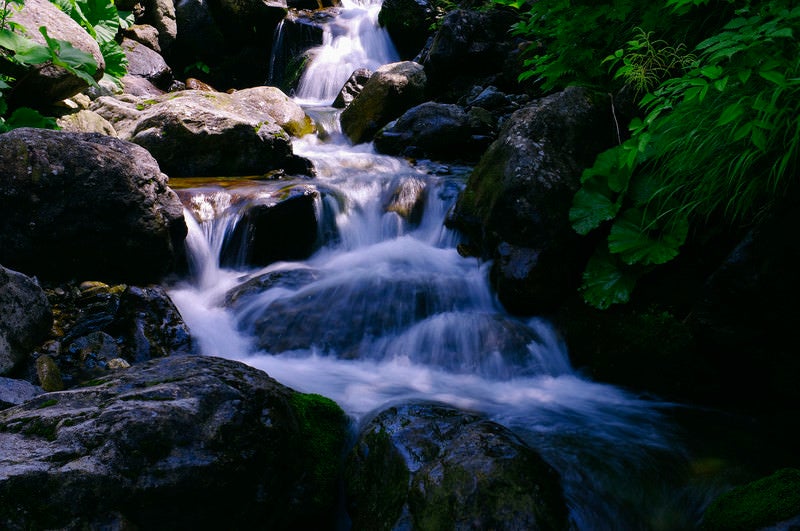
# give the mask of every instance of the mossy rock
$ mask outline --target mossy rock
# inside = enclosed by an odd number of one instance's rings
[[[769,476],[734,489],[716,499],[705,512],[702,528],[709,531],[723,530],[730,531],[758,529],[800,516],[800,469],[782,469]]]

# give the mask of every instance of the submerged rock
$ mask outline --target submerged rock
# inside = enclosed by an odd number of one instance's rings
[[[370,141],[377,131],[392,120],[397,118],[410,108],[424,101],[426,82],[425,71],[420,64],[408,61],[383,65],[372,74],[361,92],[343,112],[341,116],[341,122],[344,133],[356,144]]]
[[[405,528],[424,529],[567,529],[567,510],[557,473],[535,452],[509,430],[478,415],[467,413],[446,405],[422,403],[397,406],[382,411],[364,426],[346,464],[347,507],[354,529],[372,530]]]
[[[502,303],[513,313],[532,314],[551,310],[560,304],[576,287],[588,256],[588,244],[573,231],[567,216],[583,169],[591,165],[599,152],[610,146],[613,140],[613,120],[605,97],[574,87],[539,100],[513,114],[474,170],[448,221],[449,225],[464,232],[481,255],[494,260],[491,277]]]
[[[199,356],[167,358],[139,365],[96,381],[89,387],[42,395],[24,404],[0,413],[0,528],[15,529],[94,528],[115,519],[143,529],[254,528],[269,529],[332,528],[335,512],[336,484],[347,427],[347,418],[333,402],[320,396],[300,394],[276,382],[264,373],[238,362]]]
[[[134,144],[100,134],[74,133],[25,128],[13,130],[0,136],[0,244],[0,263],[26,273],[50,279],[87,278],[135,282],[157,281],[165,275],[174,264],[187,232],[181,204],[155,160],[147,151]]]
[[[0,375],[6,374],[25,359],[37,344],[44,340],[49,332],[53,318],[50,306],[43,290],[35,280],[17,272],[7,269],[0,265]]]
[[[125,97],[121,99],[106,97],[99,98],[91,108],[113,124],[120,137],[145,147],[158,161],[163,170],[173,176],[218,176],[257,175],[281,168],[291,172],[308,172],[308,162],[292,154],[290,135],[299,136],[313,131],[313,123],[303,110],[278,89],[273,87],[256,87],[231,94],[196,90],[186,90],[149,98]]]

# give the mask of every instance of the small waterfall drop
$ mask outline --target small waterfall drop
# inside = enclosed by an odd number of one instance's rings
[[[354,68],[375,67],[397,59],[391,43],[376,24],[378,4],[360,5],[346,2],[341,16],[328,28],[323,45],[302,79],[297,96],[326,135],[293,140],[295,152],[312,160],[317,172],[317,219],[331,218],[337,236],[323,242],[307,260],[276,262],[264,267],[221,268],[221,250],[237,219],[236,198],[253,192],[221,187],[197,188],[182,195],[190,219],[188,247],[194,277],[169,291],[205,354],[236,359],[265,371],[275,379],[302,392],[320,393],[335,400],[356,420],[394,402],[416,399],[439,401],[484,414],[518,433],[560,472],[575,529],[632,529],[692,527],[702,502],[683,499],[687,462],[663,414],[670,406],[645,400],[612,386],[590,382],[572,368],[563,342],[545,319],[518,319],[504,312],[489,288],[487,264],[461,257],[455,249],[460,236],[444,227],[444,219],[464,184],[470,169],[420,162],[414,166],[402,159],[375,154],[370,144],[351,146],[337,129],[338,111],[326,107]]]
[[[301,77],[296,93],[298,100],[310,104],[330,105],[351,74],[358,68],[366,68],[374,70],[383,65],[399,60],[399,56],[386,30],[380,27],[377,20],[381,5],[381,1],[371,0],[343,0],[340,15],[324,26],[323,45],[311,51],[312,60]]]

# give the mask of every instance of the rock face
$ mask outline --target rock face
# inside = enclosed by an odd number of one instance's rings
[[[195,90],[187,90],[150,98],[125,97],[120,99],[108,97],[99,98],[91,108],[112,123],[120,137],[145,147],[158,161],[161,168],[171,176],[217,176],[256,175],[279,169],[297,173],[307,173],[309,165],[307,161],[293,155],[289,135],[301,135],[313,130],[312,122],[302,109],[275,87],[255,87],[230,94]]]
[[[49,278],[82,277],[148,282],[158,280],[171,268],[187,231],[179,199],[167,185],[167,178],[147,151],[136,145],[99,134],[71,133],[23,128],[0,135],[0,222],[0,263],[27,273]]]
[[[569,225],[568,213],[582,170],[592,164],[596,155],[611,144],[613,137],[613,121],[604,98],[581,88],[568,88],[563,92],[546,97],[514,113],[476,167],[458,201],[449,223],[466,234],[479,254],[495,260],[492,271],[492,281],[503,304],[512,312],[526,314],[552,310],[576,287],[587,258],[585,245]]]
[[[275,39],[270,58],[270,71],[267,85],[278,87],[288,93],[295,89],[310,56],[308,52],[313,48],[322,44],[323,38],[323,24],[331,17],[328,13],[316,11],[312,12],[292,10],[282,22]],[[315,5],[317,0],[311,0]]]
[[[380,130],[375,136],[374,143],[377,150],[382,153],[440,160],[476,161],[489,143],[489,130],[485,127],[474,127],[469,115],[458,105],[427,102],[410,109],[399,118]]]
[[[5,529],[93,528],[104,524],[131,525],[144,529],[241,528],[297,529],[331,528],[336,498],[336,480],[347,424],[344,414],[333,402],[315,395],[301,395],[279,384],[265,374],[238,362],[199,356],[181,356],[146,363],[92,383],[92,387],[42,395],[25,404],[0,412],[0,525]]]
[[[97,42],[77,23],[48,0],[25,0],[20,11],[13,14],[13,22],[26,28],[26,36],[40,44],[46,44],[44,37],[37,29],[43,25],[47,28],[49,37],[69,42],[73,47],[92,55],[98,67],[94,75],[95,80],[102,78],[105,64]],[[39,106],[48,103],[56,102],[78,93],[89,86],[86,82],[63,68],[47,63],[37,66],[16,81],[13,104]]]
[[[383,65],[373,73],[360,93],[342,113],[341,120],[343,131],[356,144],[370,141],[378,130],[392,120],[397,118],[410,108],[424,101],[426,81],[425,71],[420,64],[409,61]]]
[[[336,108],[346,108],[361,92],[364,86],[371,76],[373,72],[366,68],[361,68],[354,71],[343,86],[339,94],[331,105]]]
[[[417,56],[424,46],[428,38],[431,26],[435,21],[436,11],[433,3],[426,0],[384,0],[378,18],[379,23],[386,28],[402,58],[407,59],[412,59]]]
[[[424,55],[422,60],[428,79],[430,93],[444,96],[446,100],[480,80],[489,76],[497,77],[494,82],[502,84],[503,80],[514,85],[515,79],[504,80],[502,74],[506,61],[514,61],[515,44],[508,38],[508,30],[516,20],[516,15],[512,11],[494,9],[486,11],[453,10],[446,15],[439,30],[434,37],[431,47]]]
[[[413,404],[390,408],[380,413],[363,428],[346,464],[347,507],[355,529],[539,529],[544,530],[567,529],[567,512],[557,473],[536,453],[506,428],[482,418],[447,406],[432,404]]]
[[[44,292],[36,281],[22,274],[0,266],[0,375],[8,373],[29,354],[35,346],[46,338],[52,323],[52,313]]]
[[[37,396],[44,393],[44,390],[26,381],[8,378],[0,377],[0,409],[5,409],[31,400]]]

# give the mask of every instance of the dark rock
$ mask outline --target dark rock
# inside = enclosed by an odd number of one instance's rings
[[[313,269],[302,268],[298,269],[283,269],[256,276],[240,284],[228,292],[225,297],[224,305],[228,307],[236,307],[248,298],[275,287],[279,287],[290,290],[296,290],[319,279],[322,274],[318,271]]]
[[[336,498],[336,483],[348,419],[334,403],[320,396],[299,394],[273,380],[264,373],[237,362],[200,356],[169,357],[133,367],[96,381],[89,387],[42,395],[18,407],[0,412],[0,500],[0,527],[10,529],[94,528],[111,520],[127,522],[141,529],[257,528],[262,529],[332,529]]]
[[[136,41],[124,37],[121,45],[128,62],[127,73],[130,76],[143,78],[149,81],[162,90],[167,90],[174,80],[172,71],[163,58],[159,53]]]
[[[133,5],[118,8],[128,11],[133,11],[135,15],[137,24],[146,24],[156,29],[159,49],[149,46],[160,53],[169,53],[178,36],[178,28],[176,10],[176,4],[183,4],[183,2],[175,2],[171,0],[121,0],[125,2],[131,2]],[[136,30],[137,35],[142,33]]]
[[[54,360],[48,355],[41,355],[36,360],[36,370],[40,386],[47,392],[56,391],[64,390],[64,384],[61,375],[60,370]]]
[[[120,80],[122,84],[124,93],[129,95],[150,98],[157,97],[163,95],[165,91],[158,87],[146,78],[137,76],[125,75]]]
[[[563,92],[546,97],[514,113],[473,171],[448,223],[463,232],[482,255],[495,260],[491,274],[492,282],[506,308],[515,313],[530,314],[553,310],[576,288],[588,256],[588,243],[578,237],[569,223],[568,212],[583,169],[591,165],[598,153],[613,144],[613,120],[605,98],[581,88],[569,88]]]
[[[23,34],[38,44],[47,44],[39,30],[42,26],[46,27],[50,38],[67,41],[74,47],[91,55],[97,64],[97,70],[93,76],[95,80],[101,79],[106,66],[98,44],[81,26],[48,0],[26,0],[19,11],[13,10],[13,22],[24,28]],[[23,74],[12,74],[16,79],[13,90],[9,95],[12,105],[25,105],[37,107],[62,100],[80,92],[90,86],[87,82],[63,68],[54,65],[49,61],[26,70]],[[13,72],[14,65],[5,62],[4,55],[0,55],[0,65],[5,73],[9,71]]]
[[[341,122],[344,133],[356,144],[370,141],[376,132],[386,124],[402,115],[408,109],[422,102],[424,98],[426,79],[423,67],[417,63],[406,61],[382,66],[373,73],[360,93],[342,113]]]
[[[340,2],[337,0],[287,0],[287,4],[289,8],[303,10],[311,10],[322,9],[339,6]]]
[[[371,76],[373,72],[366,68],[361,68],[354,71],[345,83],[332,105],[335,108],[346,108],[361,92],[364,86]]]
[[[347,506],[355,529],[393,529],[398,528],[437,529],[567,529],[567,511],[557,473],[533,450],[507,429],[483,418],[448,406],[433,404],[412,404],[390,408],[383,411],[365,425],[346,463]]]
[[[503,71],[505,63],[512,57],[515,44],[507,32],[518,16],[512,11],[501,9],[493,9],[485,11],[454,10],[447,14],[434,38],[430,48],[422,60],[429,83],[429,94],[443,97],[447,100],[456,101],[460,94],[479,81],[491,78],[498,82],[504,81],[498,77]]]
[[[425,0],[384,0],[378,18],[380,25],[386,28],[401,57],[409,60],[415,58],[423,48],[430,34],[430,28],[436,20],[437,11],[432,2]]]
[[[244,206],[240,219],[223,245],[220,256],[222,266],[264,266],[279,260],[303,260],[312,254],[318,244],[318,226],[316,216],[316,203],[320,193],[313,187],[309,186],[293,186],[283,191],[282,197],[272,198],[250,202]]]
[[[467,104],[472,107],[480,107],[491,111],[504,110],[514,105],[507,95],[501,92],[496,87],[490,86],[482,90],[478,95],[473,98],[468,99]]]
[[[36,345],[45,339],[50,330],[53,318],[50,306],[44,292],[37,281],[19,273],[0,266],[0,375],[6,374],[27,357]]]
[[[130,281],[152,281],[160,279],[172,267],[187,231],[180,201],[167,184],[167,178],[147,151],[136,145],[103,135],[63,132],[23,128],[0,135],[0,210],[4,214],[0,221],[0,262],[21,271],[47,278],[89,277]]]
[[[391,122],[376,134],[374,140],[376,149],[382,153],[440,160],[476,161],[489,144],[488,130],[473,129],[473,123],[466,112],[458,105],[427,102],[410,109],[395,121]]]
[[[195,78],[187,78],[185,82],[184,88],[181,90],[197,90],[209,92],[219,92],[209,85]]]
[[[2,377],[0,377],[0,410],[15,406],[31,400],[37,396],[44,393],[43,389],[26,381]]]

